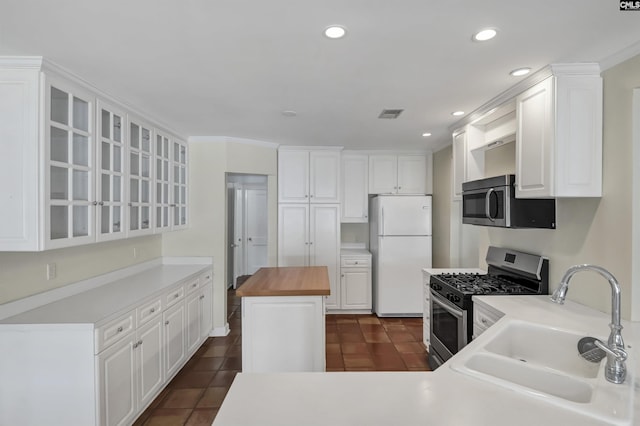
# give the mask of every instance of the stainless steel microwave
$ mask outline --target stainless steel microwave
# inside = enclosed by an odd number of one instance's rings
[[[540,228],[555,229],[556,225],[555,214],[555,199],[523,199],[515,197],[515,174],[487,178],[463,183],[462,204],[462,223],[469,224],[509,228]]]

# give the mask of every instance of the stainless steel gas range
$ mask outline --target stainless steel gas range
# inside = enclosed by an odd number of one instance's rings
[[[472,295],[533,295],[548,294],[548,259],[541,256],[498,247],[490,246],[486,258],[488,269],[486,274],[466,273],[452,273],[431,275],[430,280],[431,295],[430,310],[430,335],[429,362],[432,369],[437,368],[471,341],[473,316]]]

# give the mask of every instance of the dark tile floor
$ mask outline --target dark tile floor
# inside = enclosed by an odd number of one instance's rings
[[[228,315],[231,331],[228,336],[209,338],[133,425],[137,426],[210,426],[237,372],[241,371],[241,323],[240,300],[231,289],[228,294]],[[326,315],[326,371],[430,371],[422,339],[422,318],[378,318],[374,315]]]

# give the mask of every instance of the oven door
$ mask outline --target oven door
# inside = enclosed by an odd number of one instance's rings
[[[431,298],[431,319],[430,323],[431,345],[431,350],[435,351],[438,358],[445,362],[461,349],[468,343],[467,316],[467,311],[449,302],[439,294],[432,291]]]
[[[462,221],[467,224],[484,225],[500,227],[506,227],[510,226],[508,212],[509,208],[510,186],[499,186],[497,187],[480,189],[467,191],[463,192],[462,199]]]

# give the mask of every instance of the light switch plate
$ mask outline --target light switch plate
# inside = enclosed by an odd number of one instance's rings
[[[52,280],[56,278],[57,274],[57,267],[56,263],[48,263],[47,266],[46,273],[47,271],[47,280]]]

